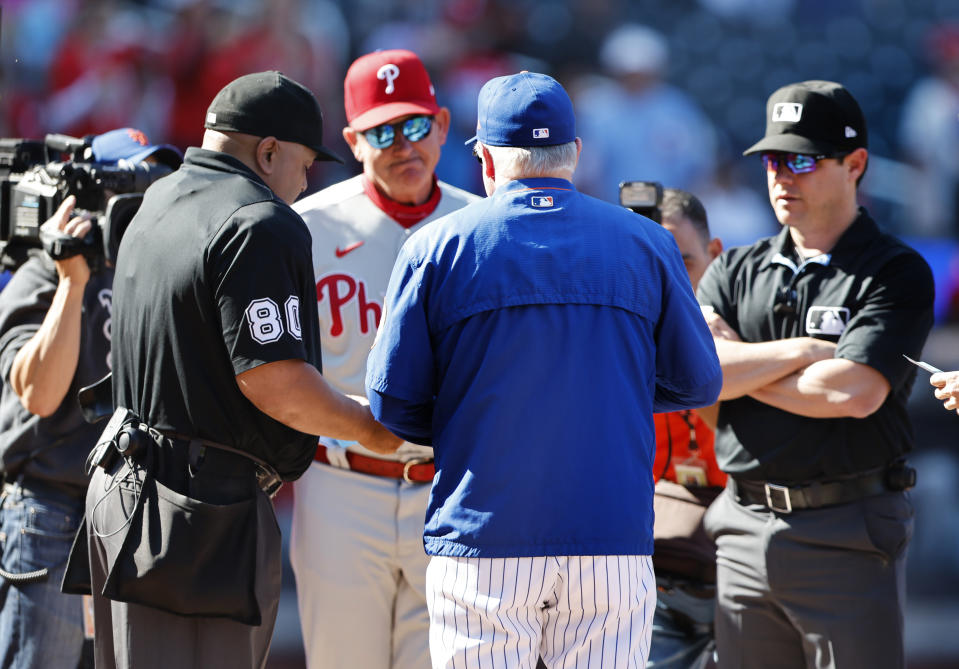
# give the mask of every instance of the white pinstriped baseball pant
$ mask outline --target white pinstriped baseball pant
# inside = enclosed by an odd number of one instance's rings
[[[426,593],[430,616],[430,650],[433,668],[490,669],[534,668],[540,656],[549,669],[594,668],[610,669],[646,667],[656,598],[655,580],[651,556],[552,556],[511,558],[472,558],[432,557],[427,570]]]

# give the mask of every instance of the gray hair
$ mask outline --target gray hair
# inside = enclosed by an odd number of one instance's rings
[[[577,162],[577,150],[575,141],[559,145],[530,147],[506,147],[483,145],[490,153],[498,175],[511,178],[530,177],[544,177],[575,170]]]

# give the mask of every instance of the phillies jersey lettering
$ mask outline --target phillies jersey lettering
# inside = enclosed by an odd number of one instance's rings
[[[382,313],[382,296],[379,303],[368,298],[368,290],[364,281],[345,273],[332,273],[321,278],[316,285],[317,299],[321,313],[329,313],[329,327],[326,333],[331,337],[343,336],[344,330],[344,310],[355,309],[360,331],[364,335],[378,328]]]
[[[361,175],[334,185],[296,202],[293,208],[302,216],[311,232],[317,305],[320,324],[324,377],[339,391],[354,395],[365,395],[366,360],[383,317],[383,303],[392,268],[399,250],[411,234],[423,226],[477,199],[474,195],[440,182],[441,198],[436,210],[425,219],[410,228],[403,227],[374,204],[365,192]],[[395,456],[376,456],[400,460],[415,457],[430,457],[432,449],[405,443]],[[349,450],[369,455],[375,455],[357,445],[350,445]]]

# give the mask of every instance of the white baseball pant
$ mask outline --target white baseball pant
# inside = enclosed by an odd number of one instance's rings
[[[430,486],[359,473],[314,462],[294,487],[294,511],[290,556],[296,579],[298,604],[308,669],[422,669],[428,666],[428,616],[425,598],[425,577],[428,560],[423,547],[423,527]]]
[[[643,669],[647,661],[656,599],[655,580],[651,556],[552,556],[511,558],[467,558],[433,557],[427,570],[426,587],[430,618],[430,650],[433,668],[484,669],[534,668],[540,656],[550,669],[589,667]]]

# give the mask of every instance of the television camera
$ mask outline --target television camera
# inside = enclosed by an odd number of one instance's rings
[[[57,260],[83,254],[94,270],[105,261],[115,263],[121,236],[139,207],[143,192],[156,180],[172,172],[173,168],[165,164],[142,162],[134,164],[122,160],[115,164],[98,163],[93,159],[92,136],[81,139],[59,134],[48,134],[43,141],[15,138],[0,139],[0,265],[8,269],[16,269],[31,255],[42,249]],[[70,194],[77,198],[75,214],[90,213],[93,224],[90,233],[81,239],[40,228]]]
[[[621,205],[658,223],[662,223],[662,216],[660,208],[663,196],[663,187],[659,182],[643,181],[624,181],[619,184],[619,197]]]

